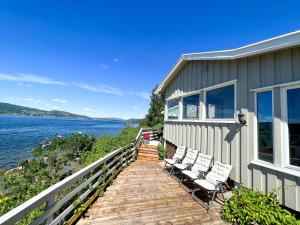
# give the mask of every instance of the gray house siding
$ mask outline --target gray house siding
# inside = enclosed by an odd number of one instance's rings
[[[164,134],[164,138],[176,145],[185,145],[194,149],[198,149],[203,153],[213,155],[214,159],[233,165],[233,170],[230,177],[237,182],[242,183],[250,188],[258,189],[264,192],[268,192],[277,187],[280,187],[279,192],[281,203],[294,210],[300,211],[300,177],[292,175],[276,170],[250,163],[254,158],[255,139],[254,135],[255,92],[250,90],[295,81],[300,81],[300,47],[288,49],[266,54],[233,60],[190,61],[180,70],[165,90],[165,95],[166,99],[177,97],[187,93],[229,81],[236,80],[236,105],[237,113],[241,112],[246,115],[247,126],[242,127],[237,123],[217,123],[199,122],[165,121]],[[274,100],[274,150],[275,158],[274,165],[280,167],[282,163],[282,156],[280,131],[281,121],[280,88],[274,88],[273,92]]]

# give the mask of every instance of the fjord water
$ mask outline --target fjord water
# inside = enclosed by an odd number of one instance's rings
[[[85,134],[91,134],[97,137],[104,135],[117,135],[125,125],[124,121],[118,120],[109,121],[103,120],[81,119],[59,118],[24,116],[20,116],[0,115],[0,169],[8,169],[16,166],[23,160],[31,157],[32,153],[32,148],[40,144],[43,140],[52,138],[56,135],[60,135],[65,136],[77,132],[81,132]]]

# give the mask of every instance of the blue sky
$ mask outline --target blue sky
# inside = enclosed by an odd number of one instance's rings
[[[300,29],[300,1],[153,1],[53,1],[0,1],[0,101],[51,110],[56,109],[97,117],[141,118],[146,114],[149,104],[149,94],[154,86],[161,81],[182,53],[230,49]]]

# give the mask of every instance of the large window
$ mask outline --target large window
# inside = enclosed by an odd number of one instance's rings
[[[290,165],[296,166],[300,166],[300,102],[299,104],[300,96],[300,88],[297,88],[293,89],[288,89],[287,92],[287,102],[288,122],[289,144],[289,161]]]
[[[186,97],[183,97],[183,118],[186,119],[198,119],[199,103],[199,94],[195,95],[189,96]]]
[[[228,86],[212,90],[206,92],[206,118],[209,119],[234,119],[235,107],[235,87],[233,84]]]
[[[257,117],[258,137],[258,159],[273,163],[273,114],[272,91],[263,91],[265,92],[261,92],[257,93]]]
[[[169,100],[168,103],[168,109],[167,111],[168,115],[168,119],[178,119],[179,115],[179,100]]]

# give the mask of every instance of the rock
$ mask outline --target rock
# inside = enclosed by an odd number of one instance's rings
[[[9,175],[17,172],[22,171],[22,167],[20,165],[19,167],[13,168],[6,171],[4,175]]]

